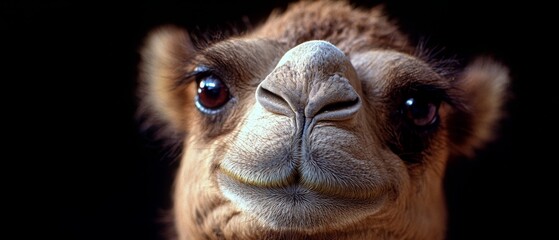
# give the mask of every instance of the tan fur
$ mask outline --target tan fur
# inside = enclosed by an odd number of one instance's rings
[[[480,58],[456,77],[443,76],[428,63],[432,59],[421,59],[402,33],[382,15],[382,8],[356,9],[341,1],[304,1],[293,5],[284,13],[276,12],[262,25],[251,32],[212,44],[202,49],[195,49],[184,30],[172,27],[161,28],[151,34],[142,53],[142,113],[151,117],[148,124],[165,129],[162,134],[182,137],[183,154],[174,189],[174,225],[178,239],[445,239],[446,209],[442,187],[445,166],[449,158],[462,155],[473,157],[476,150],[493,138],[507,91],[508,73],[505,67],[487,58]],[[216,79],[222,82],[231,96],[224,104],[214,109],[206,109],[195,101],[200,81]],[[406,110],[406,102],[436,110],[434,121],[426,122]],[[425,108],[412,108],[424,114]]]

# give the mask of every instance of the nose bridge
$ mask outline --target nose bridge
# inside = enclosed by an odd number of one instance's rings
[[[358,86],[355,71],[349,60],[342,51],[330,43],[323,41],[310,41],[301,44],[288,51],[280,60],[276,67],[259,86],[256,93],[257,101],[268,110],[282,115],[301,114],[308,118],[325,117],[332,120],[350,117],[359,109],[361,102],[356,90]]]

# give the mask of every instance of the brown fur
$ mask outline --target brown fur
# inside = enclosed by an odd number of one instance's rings
[[[186,31],[175,27],[164,27],[151,34],[142,53],[142,114],[149,116],[148,126],[161,127],[163,135],[182,138],[183,154],[175,184],[173,217],[178,239],[443,239],[445,235],[446,213],[442,187],[445,166],[450,157],[464,155],[473,157],[475,152],[494,136],[494,130],[502,114],[501,107],[505,98],[508,75],[505,67],[487,58],[481,58],[470,65],[457,77],[443,76],[421,56],[414,56],[417,51],[383,14],[381,8],[356,9],[344,2],[324,1],[305,1],[294,4],[283,13],[275,12],[263,25],[248,33],[220,41],[201,49],[194,48]],[[231,97],[222,107],[208,110],[196,106],[197,87],[207,76],[222,81]],[[423,128],[415,126],[415,118],[408,120],[402,106],[411,97],[437,105],[436,120]]]

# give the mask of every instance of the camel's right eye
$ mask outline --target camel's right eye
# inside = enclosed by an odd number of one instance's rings
[[[222,80],[215,76],[210,74],[199,79],[196,100],[196,105],[199,110],[205,113],[210,114],[215,114],[223,106],[230,100],[230,95],[229,90]]]

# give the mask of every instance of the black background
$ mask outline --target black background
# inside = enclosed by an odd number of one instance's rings
[[[127,4],[98,1],[5,1],[0,4],[2,31],[2,57],[5,140],[3,157],[5,194],[9,223],[6,228],[17,232],[19,240],[35,236],[51,239],[160,239],[162,230],[158,220],[161,210],[168,207],[173,170],[177,164],[172,159],[173,154],[139,131],[138,122],[134,115],[137,102],[135,94],[140,45],[148,31],[163,24],[173,23],[195,32],[235,27],[240,28],[248,23],[255,25],[275,7],[285,8],[287,1],[227,1],[206,0],[195,3],[187,1],[141,1]],[[557,221],[555,203],[551,196],[557,193],[554,170],[557,136],[554,113],[559,106],[553,85],[557,78],[553,64],[557,61],[547,57],[555,53],[551,32],[555,31],[547,6],[524,2],[499,4],[482,1],[429,1],[420,2],[386,1],[387,11],[414,40],[423,39],[428,47],[436,48],[440,57],[453,57],[464,62],[479,54],[490,54],[510,67],[512,79],[512,98],[506,107],[508,115],[499,132],[501,136],[475,159],[457,161],[450,166],[446,187],[448,194],[450,217],[449,239],[505,238],[530,236],[537,239],[550,232]],[[361,6],[372,6],[380,2],[352,1]]]

